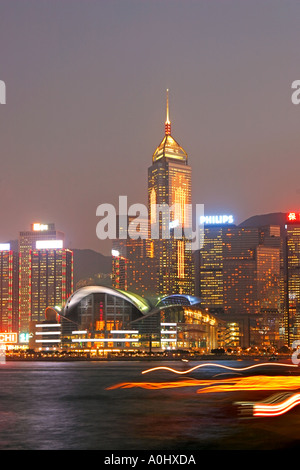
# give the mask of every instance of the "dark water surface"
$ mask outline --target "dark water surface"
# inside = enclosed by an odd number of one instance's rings
[[[143,375],[141,371],[157,365],[166,365],[179,369],[196,365],[192,362],[188,366],[180,363],[121,362],[8,362],[0,365],[0,450],[168,450],[186,451],[190,450],[283,449],[300,447],[300,407],[296,407],[282,417],[241,419],[233,402],[241,400],[257,400],[269,396],[271,392],[251,392],[247,391],[198,394],[197,387],[188,387],[165,389],[123,388],[107,389],[111,386],[125,382],[166,382],[183,379],[166,371]],[[216,370],[207,370],[192,376],[202,379],[216,374]],[[243,366],[246,364],[229,362],[231,366]]]

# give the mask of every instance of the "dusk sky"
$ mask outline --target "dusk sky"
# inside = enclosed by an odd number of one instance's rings
[[[206,214],[233,214],[237,224],[254,215],[300,209],[299,155],[300,151],[300,106],[293,105],[291,83],[300,78],[300,2],[288,0],[180,0],[0,0],[0,79],[6,83],[6,105],[0,105],[1,138],[0,215],[0,242],[18,238],[19,231],[28,230],[32,221],[51,222],[64,231],[70,248],[89,248],[108,255],[108,244],[96,238],[96,207],[104,202],[117,205],[119,195],[128,195],[128,203],[147,203],[147,171],[152,162],[152,155],[164,135],[166,89],[170,88],[170,114],[173,136],[187,152],[192,170],[193,204],[204,204]]]

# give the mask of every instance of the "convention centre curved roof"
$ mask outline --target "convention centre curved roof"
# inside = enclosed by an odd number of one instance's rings
[[[201,299],[198,297],[190,295],[184,294],[174,294],[165,297],[159,300],[156,306],[169,305],[175,304],[180,305],[185,305],[189,306],[194,305],[201,303]]]
[[[148,313],[152,309],[148,301],[137,294],[130,292],[105,286],[86,286],[79,289],[72,294],[68,299],[64,308],[64,316],[70,310],[77,306],[82,299],[92,294],[102,293],[111,295],[120,298],[129,302],[137,308],[140,312],[144,314]]]

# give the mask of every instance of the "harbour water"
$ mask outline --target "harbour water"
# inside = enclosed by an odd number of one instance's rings
[[[199,393],[199,383],[193,384],[193,380],[214,379],[221,385],[230,375],[230,371],[212,366],[196,370],[190,374],[179,375],[167,370],[158,370],[145,374],[141,372],[156,366],[167,366],[182,372],[196,365],[193,361],[188,364],[181,362],[157,363],[141,361],[30,362],[14,361],[0,364],[0,450],[103,450],[107,451],[140,450],[170,450],[180,452],[202,450],[252,450],[293,449],[300,445],[300,407],[296,407],[281,416],[275,417],[241,419],[236,402],[246,400],[261,400],[273,394],[273,390],[240,390]],[[244,367],[249,362],[222,361],[222,365]],[[241,375],[232,373],[233,378]],[[253,369],[252,376],[257,373]]]

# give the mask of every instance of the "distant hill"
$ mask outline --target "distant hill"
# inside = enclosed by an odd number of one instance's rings
[[[279,225],[283,230],[286,223],[286,213],[269,213],[271,214],[266,214],[253,216],[247,219],[238,226],[240,227],[258,227],[268,225]]]
[[[92,278],[95,274],[102,273],[107,274],[111,273],[112,265],[111,256],[106,256],[102,254],[89,249],[73,249],[74,257],[74,286],[79,281],[88,278]]]
[[[74,256],[74,287],[77,282],[86,279],[96,277],[94,276],[101,273],[104,274],[111,274],[112,269],[112,265],[111,256],[106,256],[90,249],[72,249]],[[18,251],[18,240],[9,240],[8,243],[10,243],[12,251]]]

